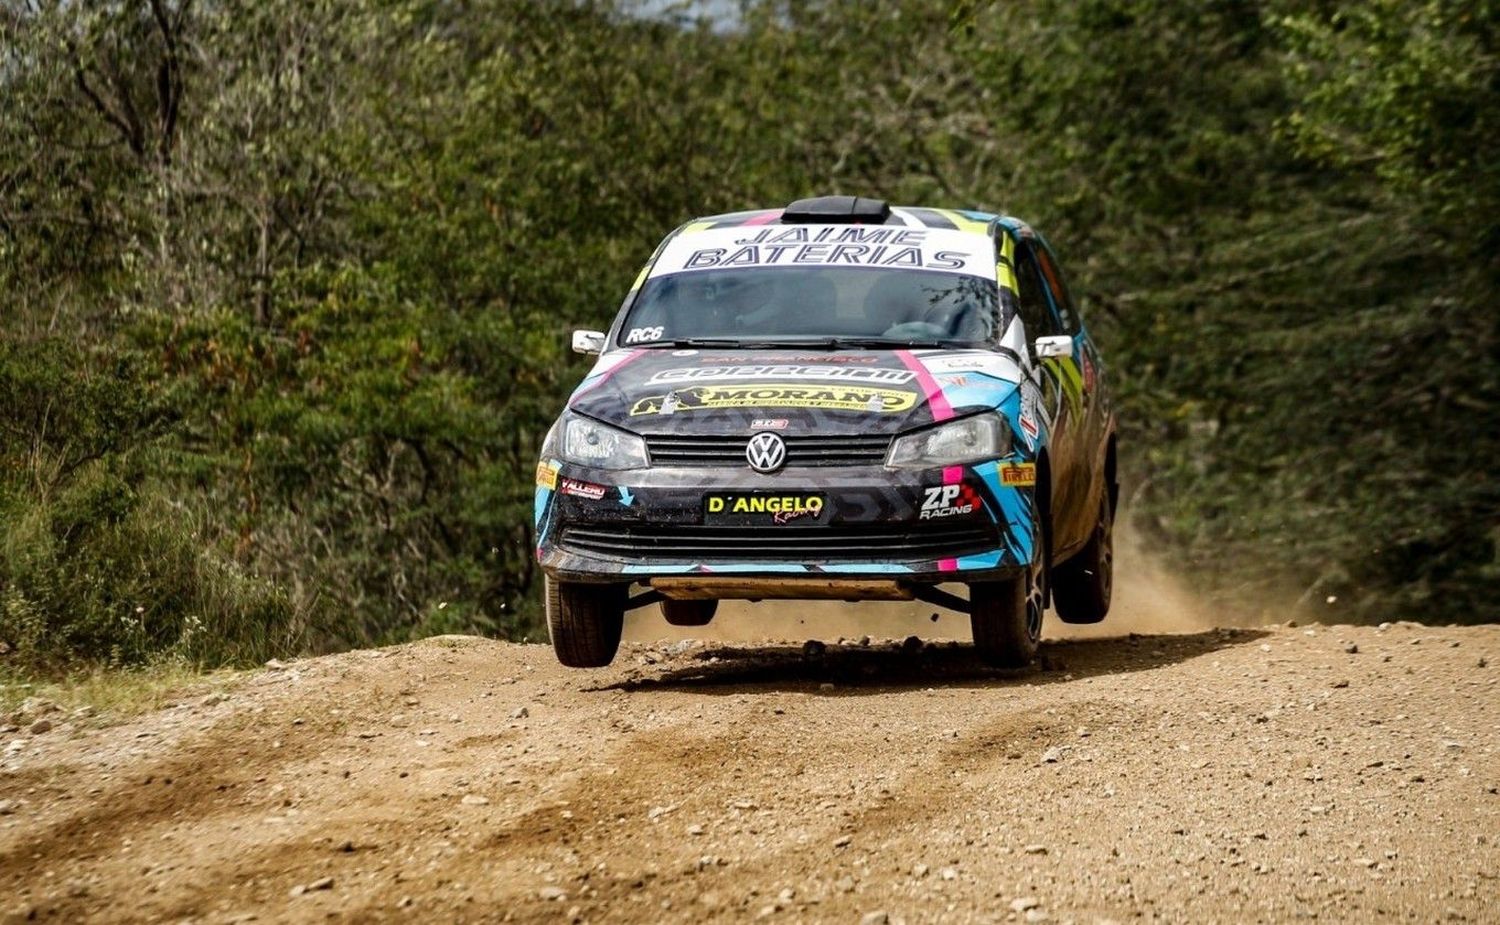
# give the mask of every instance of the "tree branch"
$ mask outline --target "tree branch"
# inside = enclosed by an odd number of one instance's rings
[[[169,17],[161,0],[151,0],[152,13],[162,37],[165,53],[158,69],[157,84],[159,134],[158,143],[158,157],[163,165],[170,164],[175,143],[175,134],[183,88],[178,42],[184,18],[192,0],[185,0],[178,9],[176,17]]]
[[[89,83],[81,60],[78,56],[76,47],[70,41],[67,47],[73,59],[73,72],[76,86],[90,102],[98,113],[107,122],[118,130],[133,153],[139,157],[145,155],[141,141],[124,119],[111,108]]]

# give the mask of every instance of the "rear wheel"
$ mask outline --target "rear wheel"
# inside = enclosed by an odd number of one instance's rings
[[[1109,494],[1105,491],[1093,531],[1086,546],[1071,558],[1054,569],[1053,602],[1059,618],[1068,624],[1093,624],[1102,621],[1108,613],[1112,598],[1113,546],[1112,542],[1113,510]]]
[[[665,599],[660,602],[660,609],[667,623],[673,626],[684,627],[694,627],[707,625],[715,615],[719,601],[715,600],[685,600]]]
[[[619,584],[603,585],[561,582],[547,576],[545,580],[545,606],[549,635],[559,661],[565,666],[579,668],[602,667],[610,664],[617,652],[621,637],[628,586]]]
[[[1032,661],[1039,645],[1045,602],[1045,570],[1042,563],[1043,557],[1038,548],[1036,559],[1025,574],[1006,581],[970,584],[970,619],[975,648],[981,660],[990,665],[1010,668],[1023,667]]]

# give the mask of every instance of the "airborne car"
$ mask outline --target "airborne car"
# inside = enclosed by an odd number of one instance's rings
[[[1047,242],[1018,219],[973,211],[892,207],[880,200],[842,196],[799,200],[784,208],[720,215],[687,222],[667,237],[644,267],[609,332],[574,331],[573,349],[600,356],[545,439],[537,474],[535,516],[549,632],[559,661],[574,667],[606,666],[617,652],[625,610],[654,604],[675,625],[703,625],[713,618],[719,599],[921,600],[969,614],[977,653],[990,664],[1019,667],[1033,659],[1048,603],[1065,623],[1094,623],[1104,618],[1110,605],[1113,513],[1117,499],[1115,420],[1100,361]]]

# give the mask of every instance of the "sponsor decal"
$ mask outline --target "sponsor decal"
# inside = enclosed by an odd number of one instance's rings
[[[678,235],[669,242],[653,266],[652,275],[729,268],[820,266],[888,268],[950,272],[987,277],[994,273],[994,243],[985,236],[948,229],[923,229],[895,226],[801,225],[792,227],[769,226],[748,232],[745,228],[712,229],[690,235]]]
[[[765,228],[750,236],[738,237],[732,243],[741,246],[816,243],[844,243],[853,242],[873,244],[921,245],[926,238],[928,230],[884,227],[839,227],[835,226],[816,228],[801,226],[789,228]]]
[[[781,430],[786,429],[789,425],[789,420],[784,418],[772,419],[767,419],[763,418],[750,421],[750,430]]]
[[[552,490],[557,490],[559,467],[542,461],[536,469],[536,485]]]
[[[712,513],[810,513],[815,514],[821,511],[823,501],[820,496],[788,495],[710,495],[707,500],[707,512]]]
[[[1018,379],[1018,367],[1010,358],[987,352],[961,352],[944,355],[921,354],[919,358],[924,366],[932,373],[980,373],[1006,379]]]
[[[1018,418],[1019,427],[1030,449],[1035,449],[1039,433],[1039,427],[1036,414],[1037,394],[1037,388],[1027,388],[1024,383],[1021,388],[1021,406]]]
[[[627,333],[625,339],[625,344],[645,343],[660,340],[664,335],[664,326],[659,326],[631,328]]]
[[[671,413],[732,408],[809,408],[822,410],[891,413],[907,411],[916,405],[916,392],[863,386],[784,383],[765,384],[697,386],[679,389],[672,393]],[[644,397],[635,403],[629,412],[631,416],[666,413],[663,407],[669,395]]]
[[[635,497],[627,486],[622,485],[618,486],[619,500],[620,504],[628,507],[632,505]]]
[[[1034,463],[1011,463],[999,466],[1000,481],[1003,485],[1009,487],[1030,487],[1036,484],[1036,468]]]
[[[1017,363],[1008,356],[987,352],[983,353],[961,353],[941,356],[930,353],[916,353],[917,359],[931,373],[940,384],[949,384],[951,380],[960,380],[963,385],[982,385],[978,378],[985,377],[1006,382],[1019,383],[1025,375]]]
[[[822,494],[796,493],[717,493],[704,496],[704,523],[728,523],[744,525],[781,525],[806,520],[818,521],[828,508]]]
[[[781,378],[897,384],[909,383],[916,374],[906,369],[831,366],[819,365],[735,365],[669,369],[659,372],[650,378],[649,382],[664,384],[712,380]]]
[[[970,255],[963,251],[939,250],[926,255],[920,247],[802,244],[760,246],[753,245],[743,246],[733,250],[726,248],[707,248],[694,251],[683,268],[688,270],[718,267],[738,267],[780,264],[787,265],[804,265],[808,264],[892,267],[915,269],[956,270],[963,268]]]
[[[967,484],[960,483],[925,488],[923,500],[918,515],[921,520],[937,519],[974,513],[980,509],[981,502],[977,493]]]
[[[607,490],[605,486],[564,477],[560,481],[559,491],[564,494],[571,495],[597,501],[603,498]]]

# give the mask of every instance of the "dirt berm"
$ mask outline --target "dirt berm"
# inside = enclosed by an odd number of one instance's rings
[[[682,921],[1008,921],[1500,921],[1500,627],[1436,628],[1399,624],[1387,628],[1285,627],[1047,642],[1037,668],[1008,674],[979,667],[965,645],[867,645],[629,644],[610,670],[564,671],[546,648],[453,637],[292,663],[248,674],[221,695],[197,692],[166,709],[103,729],[64,722],[44,734],[10,733],[0,758],[0,919],[56,921]]]

